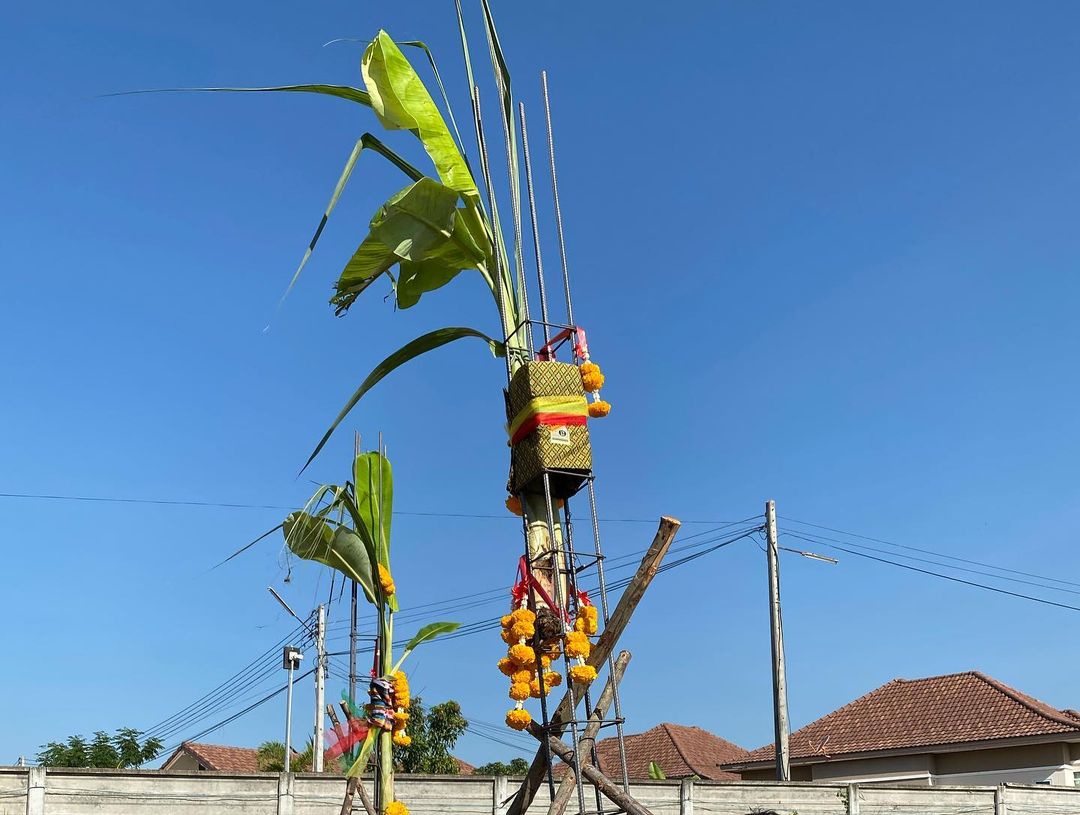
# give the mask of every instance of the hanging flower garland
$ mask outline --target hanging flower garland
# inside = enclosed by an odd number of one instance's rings
[[[600,398],[600,390],[605,381],[605,377],[598,365],[590,361],[586,356],[586,361],[581,364],[579,368],[584,390],[591,395],[593,401],[588,406],[588,413],[591,418],[602,418],[607,416],[611,409],[611,404]]]

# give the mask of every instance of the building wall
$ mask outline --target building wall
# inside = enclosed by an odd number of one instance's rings
[[[834,781],[848,781],[864,783],[916,783],[928,785],[958,785],[1011,783],[1024,784],[1049,784],[1072,787],[1077,776],[1071,763],[1074,756],[1080,759],[1080,747],[1063,743],[1054,743],[964,751],[890,756],[868,759],[840,760],[792,766],[793,780]],[[770,768],[742,772],[743,780],[773,780],[776,772]]]
[[[0,815],[166,815],[338,815],[346,782],[340,777],[268,773],[248,774],[114,770],[88,770],[0,767]],[[941,815],[1031,815],[1035,813],[1080,813],[1080,788],[1018,787],[966,787],[928,788],[849,784],[682,781],[644,782],[632,785],[632,794],[655,815],[739,815],[771,809],[786,815]],[[407,776],[398,778],[398,797],[408,805],[412,815],[506,815],[505,802],[517,786],[512,779],[469,776]],[[549,805],[542,791],[527,815],[544,815]]]

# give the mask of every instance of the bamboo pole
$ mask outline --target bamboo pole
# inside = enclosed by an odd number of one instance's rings
[[[597,667],[606,661],[624,630],[633,612],[656,574],[661,562],[669,549],[681,524],[677,519],[664,516],[660,519],[658,530],[635,575],[623,593],[605,629],[592,649],[587,664]],[[527,774],[507,811],[507,815],[523,815],[529,807],[543,782],[546,771],[545,750],[541,747],[534,758]],[[564,722],[574,714],[571,708],[571,696],[568,690],[551,717],[549,732],[556,737],[564,731]]]
[[[367,815],[377,815],[373,805],[362,783],[362,779],[358,777],[350,777],[347,781],[345,794],[339,815],[351,815],[353,808],[353,801],[356,793],[359,792],[362,804]],[[342,707],[346,717],[346,722],[349,727],[348,731],[343,730],[332,704],[327,704],[325,708],[340,741],[346,737],[346,732],[351,733],[351,723],[352,715],[343,701]]]
[[[615,686],[621,681],[626,668],[631,658],[630,652],[622,650],[614,664],[614,680],[610,675],[598,699],[589,721],[579,741],[579,752],[578,761],[579,765],[592,762],[594,744],[602,723],[613,701]],[[567,772],[560,781],[557,793],[548,810],[548,815],[563,815],[570,800],[575,791],[574,771],[572,765],[567,765]]]

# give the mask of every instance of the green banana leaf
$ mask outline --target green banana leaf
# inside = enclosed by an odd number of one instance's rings
[[[390,549],[393,502],[393,477],[391,464],[386,457],[377,452],[366,452],[356,457],[354,463],[354,486],[357,509],[360,517],[374,539],[376,562],[390,570]],[[396,594],[387,598],[390,609],[395,612],[399,609]]]
[[[300,472],[304,471],[321,451],[329,439],[344,419],[368,391],[395,369],[407,362],[429,351],[460,339],[470,337],[481,339],[487,343],[494,356],[504,356],[505,349],[502,343],[477,330],[465,327],[446,327],[425,334],[411,341],[378,364],[365,379],[347,402],[317,445]]]
[[[464,198],[479,202],[479,192],[470,171],[441,114],[424,84],[405,56],[386,32],[381,30],[365,51],[361,65],[362,75],[371,100],[371,105],[383,126],[389,130],[406,129],[415,133],[435,165],[440,178],[445,185],[461,193]]]
[[[147,89],[105,94],[105,97],[142,94],[147,93],[160,93],[177,92],[181,93],[196,92],[227,92],[250,93],[277,92],[292,92],[313,93],[332,96],[355,102],[371,107],[372,103],[369,93],[365,90],[349,86],[343,86],[323,84],[301,84],[295,85],[264,87],[206,87]]]
[[[430,641],[444,634],[450,633],[461,627],[459,622],[443,622],[431,623],[422,627],[410,640],[406,645],[404,651],[392,670],[396,672],[411,652],[422,643]]]
[[[376,603],[374,587],[375,578],[368,550],[360,536],[355,532],[343,526],[333,527],[323,519],[304,512],[292,512],[285,520],[282,525],[286,543],[290,550],[300,558],[322,563],[357,581],[370,602]]]
[[[376,737],[380,731],[375,728],[370,728],[362,744],[359,755],[356,760],[346,773],[346,777],[358,777],[365,771],[370,755],[376,743]]]

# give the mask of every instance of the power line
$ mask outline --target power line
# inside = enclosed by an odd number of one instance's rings
[[[1080,582],[1076,582],[998,566],[984,562],[936,552],[932,550],[901,544],[878,538],[868,536],[796,519],[786,516],[782,516],[782,520],[790,521],[801,525],[823,530],[907,550],[933,555],[941,558],[992,569],[1004,572],[1072,586],[1080,587]]]
[[[789,531],[787,535],[838,550],[860,557],[927,575],[978,588],[1055,607],[1076,611],[1080,611],[1080,607],[1058,602],[1035,596],[1020,593],[948,575],[880,557],[825,541],[803,536]]]
[[[68,501],[102,503],[139,504],[212,508],[245,509],[266,509],[296,511],[299,507],[292,505],[255,504],[238,502],[222,502],[176,499],[158,499],[123,497],[33,493],[0,492],[0,498],[15,499]],[[506,520],[517,521],[516,517],[505,513],[498,514],[395,510],[392,514],[396,516]],[[656,523],[656,518],[599,518],[607,523]],[[684,524],[716,524],[739,523],[720,520],[682,520]]]

